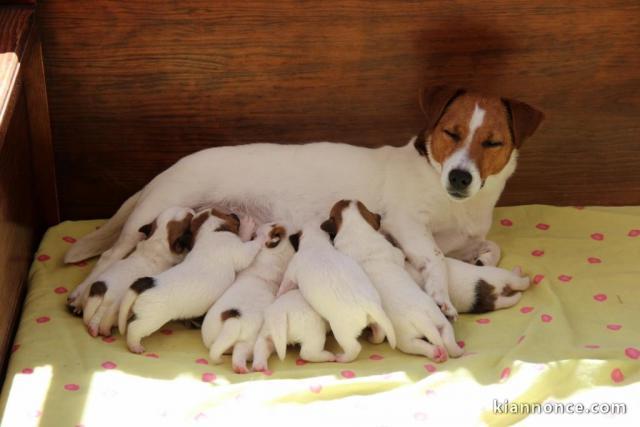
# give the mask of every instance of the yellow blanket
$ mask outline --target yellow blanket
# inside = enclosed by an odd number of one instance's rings
[[[2,394],[2,426],[192,425],[240,425],[266,423],[278,416],[280,425],[406,425],[478,423],[508,424],[521,420],[532,422],[562,421],[600,424],[604,421],[639,425],[640,406],[640,208],[560,208],[541,206],[498,208],[490,237],[503,247],[502,267],[522,266],[535,283],[515,308],[482,315],[463,315],[455,325],[458,340],[464,341],[466,356],[440,364],[394,351],[385,346],[365,344],[358,360],[350,364],[298,362],[292,350],[285,362],[270,359],[271,373],[233,374],[227,358],[222,365],[210,365],[198,331],[185,329],[182,325],[172,323],[145,341],[145,355],[129,354],[120,335],[109,339],[90,338],[79,319],[66,312],[64,304],[68,292],[88,273],[93,263],[65,266],[61,258],[73,240],[95,228],[101,221],[66,222],[47,231],[31,268],[28,294]],[[616,404],[626,404],[626,415],[593,415],[593,411],[622,411]],[[584,405],[591,415],[566,415]],[[552,411],[556,414],[527,415],[527,411]],[[531,405],[504,405],[506,401]]]

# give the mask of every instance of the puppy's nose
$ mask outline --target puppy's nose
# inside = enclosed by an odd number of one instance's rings
[[[455,169],[450,171],[449,176],[449,182],[452,188],[453,189],[459,191],[466,190],[469,185],[470,185],[472,181],[472,177],[470,173],[464,170],[459,169]]]

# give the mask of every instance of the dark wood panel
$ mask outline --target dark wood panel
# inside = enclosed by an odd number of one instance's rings
[[[4,372],[4,368],[16,321],[23,299],[23,294],[28,268],[32,258],[37,230],[37,217],[34,203],[33,180],[30,155],[28,122],[24,96],[18,95],[11,122],[8,127],[5,143],[0,151],[0,305],[0,377]]]
[[[640,204],[640,72],[640,4],[636,1],[472,1],[358,1],[354,0],[296,1],[214,1],[207,0],[136,2],[94,1],[89,9],[64,0],[51,0],[39,3],[38,16],[42,28],[56,162],[64,218],[108,217],[119,203],[179,157],[204,147],[257,141],[286,142],[333,140],[368,146],[403,143],[422,126],[416,97],[419,86],[447,82],[523,99],[545,110],[548,118],[540,132],[523,148],[520,168],[503,198],[503,203],[608,204]]]

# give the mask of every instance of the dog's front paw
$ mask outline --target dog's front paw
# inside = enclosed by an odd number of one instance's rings
[[[473,261],[474,264],[480,266],[497,266],[500,260],[501,256],[501,252],[500,248],[496,243],[492,241],[486,240],[479,246],[478,254]]]
[[[145,351],[144,347],[140,344],[131,344],[127,346],[131,352],[137,354],[141,354]]]
[[[426,268],[423,272],[425,283],[425,291],[434,301],[438,306],[444,315],[451,321],[457,320],[458,314],[448,294],[447,279],[443,269],[442,270],[439,265],[432,265],[428,272],[427,272]],[[444,263],[441,265],[447,267]]]

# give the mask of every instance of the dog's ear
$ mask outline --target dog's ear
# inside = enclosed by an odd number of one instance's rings
[[[320,228],[327,233],[332,241],[335,239],[337,233],[337,229],[335,221],[333,217],[331,217],[325,221],[321,224]]]
[[[508,121],[514,145],[518,150],[522,145],[524,140],[533,135],[536,130],[544,119],[544,114],[535,108],[523,102],[503,98],[502,101],[505,107]]]
[[[269,234],[269,238],[265,245],[268,248],[274,248],[278,246],[281,241],[286,235],[286,231],[284,227],[277,225],[270,230]]]
[[[303,231],[298,231],[297,233],[289,235],[289,240],[295,251],[297,252],[299,248],[299,243],[302,232]]]
[[[361,215],[365,221],[371,225],[374,230],[378,231],[381,226],[381,222],[382,218],[380,214],[374,213],[369,210],[361,201],[357,201],[357,207]]]
[[[190,226],[190,230],[192,235],[192,240],[193,238],[194,242],[197,235],[199,229],[203,224],[209,217],[211,214],[210,210],[206,210],[206,211],[201,212],[195,216],[196,217],[192,219]]]
[[[180,254],[186,251],[190,251],[193,247],[194,240],[193,235],[190,230],[186,230],[185,232],[176,239],[172,245],[172,251],[176,253]]]
[[[457,88],[444,85],[435,86],[421,89],[419,97],[420,106],[425,116],[426,121],[424,130],[429,133],[433,130],[445,112],[447,108],[455,99],[464,94],[466,90],[462,88]]]
[[[189,213],[181,220],[172,220],[167,223],[167,231],[169,246],[172,252],[180,254],[191,248],[192,242],[192,234],[190,228],[193,218],[193,214]]]
[[[146,239],[147,239],[152,236],[157,227],[157,223],[155,219],[154,221],[148,224],[141,226],[138,231],[144,234]]]

